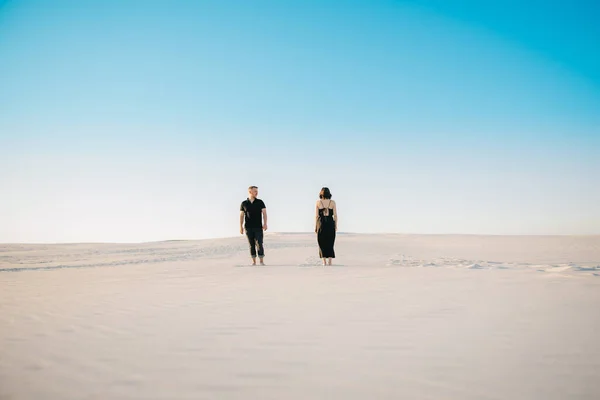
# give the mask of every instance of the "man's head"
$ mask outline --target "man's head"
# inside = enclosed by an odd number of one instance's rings
[[[254,199],[257,198],[258,194],[258,187],[256,186],[250,186],[248,189],[249,197],[250,199]]]

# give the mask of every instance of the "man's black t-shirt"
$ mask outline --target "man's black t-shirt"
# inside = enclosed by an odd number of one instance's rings
[[[245,216],[245,228],[262,228],[262,209],[266,208],[266,207],[263,201],[257,198],[252,202],[248,199],[241,203],[240,211],[244,212]]]

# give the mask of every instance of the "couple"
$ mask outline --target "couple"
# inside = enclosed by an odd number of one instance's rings
[[[247,200],[243,201],[240,207],[240,235],[246,233],[250,248],[250,252],[252,259],[252,265],[256,265],[256,260],[257,254],[260,261],[260,265],[264,265],[263,230],[267,231],[267,216],[266,207],[263,201],[257,198],[258,194],[258,187],[254,186],[250,186],[248,190],[249,195]],[[320,192],[315,211],[316,224],[315,231],[319,247],[319,255],[324,265],[332,265],[332,258],[335,258],[334,246],[336,235],[338,221],[336,203],[331,198],[331,193],[329,189],[325,187]]]

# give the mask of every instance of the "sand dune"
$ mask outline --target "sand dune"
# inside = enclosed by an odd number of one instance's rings
[[[266,238],[266,267],[249,267],[245,238],[129,244],[0,245],[0,400],[12,399],[512,399],[600,399],[600,236],[567,236],[370,235],[342,234],[338,238],[336,266],[320,267],[314,234],[269,234]]]

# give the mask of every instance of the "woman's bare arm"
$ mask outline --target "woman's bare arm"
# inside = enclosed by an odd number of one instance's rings
[[[315,205],[315,232],[317,232],[317,223],[319,216],[319,202],[317,201]]]
[[[336,231],[337,231],[338,221],[338,215],[336,203],[335,201],[331,201],[333,202],[333,208],[334,212],[333,219],[334,217],[335,227]]]

